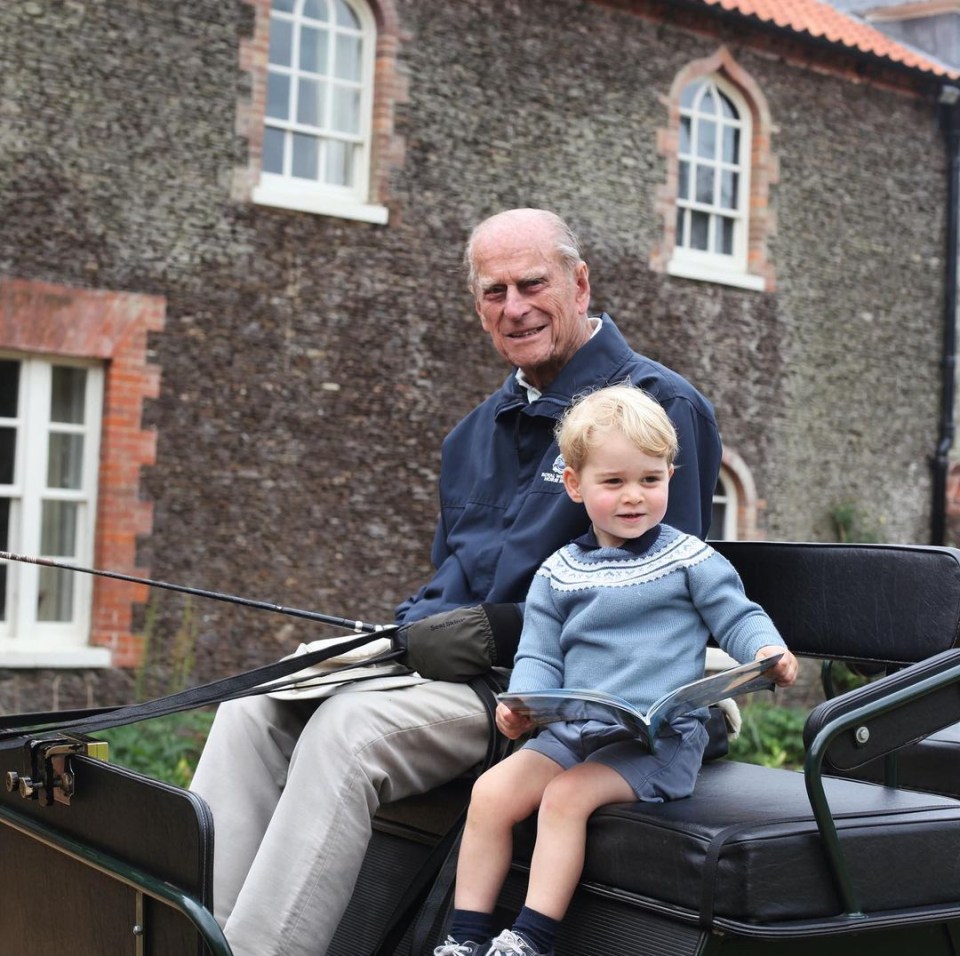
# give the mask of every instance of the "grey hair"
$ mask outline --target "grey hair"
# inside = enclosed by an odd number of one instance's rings
[[[487,218],[474,227],[466,244],[463,257],[463,264],[467,277],[467,284],[471,292],[476,292],[477,276],[473,255],[475,240],[487,224],[501,216],[520,211],[536,213],[553,226],[555,235],[555,248],[562,266],[570,275],[583,260],[580,242],[573,230],[561,217],[547,210],[533,209],[516,209],[496,214]]]

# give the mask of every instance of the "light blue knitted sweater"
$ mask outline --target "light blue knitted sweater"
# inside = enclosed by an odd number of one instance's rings
[[[512,692],[544,690],[562,687],[598,689],[622,697],[644,712],[663,694],[703,676],[707,640],[712,635],[726,652],[741,662],[751,661],[762,646],[784,643],[772,621],[760,607],[746,597],[739,577],[730,563],[702,540],[662,524],[621,548],[598,547],[591,533],[561,548],[544,562],[531,583],[524,612],[524,625],[510,682]]]

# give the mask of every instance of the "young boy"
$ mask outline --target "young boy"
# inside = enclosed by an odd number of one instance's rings
[[[573,405],[559,425],[557,437],[564,463],[563,482],[570,499],[585,504],[592,530],[549,557],[531,583],[510,691],[531,691],[567,687],[596,688],[627,699],[644,711],[662,694],[702,676],[708,637],[741,662],[783,653],[768,675],[780,686],[794,682],[798,665],[764,610],[747,599],[733,566],[701,540],[663,524],[677,443],[675,428],[658,404],[635,386],[619,385],[595,391]],[[587,818],[601,805],[638,800],[658,803],[692,794],[707,739],[703,712],[674,719],[653,755],[623,729],[595,721],[550,724],[475,783],[459,857],[451,934],[434,956],[552,956],[554,939],[583,869]],[[512,857],[512,828],[539,807],[538,829],[525,904],[514,925],[491,941],[493,910]],[[496,716],[499,730],[513,740],[532,728],[529,719],[500,704]]]

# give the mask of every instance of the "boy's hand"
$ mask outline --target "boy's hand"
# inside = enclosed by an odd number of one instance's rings
[[[759,660],[782,653],[781,660],[765,673],[779,686],[789,686],[795,681],[798,673],[799,665],[795,656],[787,649],[779,645],[769,645],[761,648],[755,656],[755,660]]]
[[[495,715],[496,724],[501,733],[509,739],[516,739],[534,726],[530,718],[512,710],[503,703],[498,703]]]

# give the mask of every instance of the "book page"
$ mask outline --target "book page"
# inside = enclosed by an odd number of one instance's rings
[[[775,684],[764,674],[779,661],[781,655],[773,656],[738,666],[684,685],[662,697],[652,706],[648,715],[643,714],[624,699],[598,690],[578,688],[507,692],[498,695],[498,699],[515,711],[527,715],[537,726],[559,721],[595,720],[624,726],[650,746],[662,727],[675,717],[698,710],[725,698],[765,689],[772,689]]]

